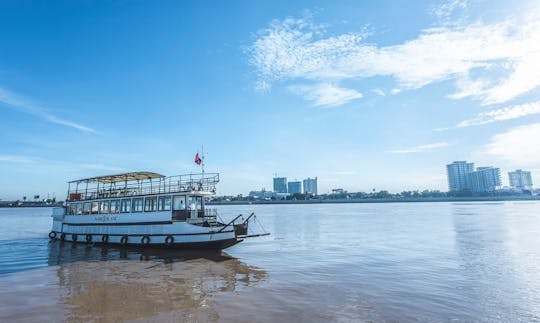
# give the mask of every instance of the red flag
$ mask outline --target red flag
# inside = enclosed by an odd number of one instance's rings
[[[198,153],[196,153],[195,158],[195,160],[194,160],[197,165],[201,165],[202,161],[202,159],[200,158]]]

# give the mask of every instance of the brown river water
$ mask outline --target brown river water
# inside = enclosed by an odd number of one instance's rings
[[[219,210],[224,220],[254,211],[263,225],[273,235],[248,240],[221,252],[208,253],[110,248],[80,244],[49,242],[50,209],[0,209],[0,318],[0,322],[88,321],[101,322],[277,322],[494,322],[540,322],[540,202],[477,203],[422,203],[222,206]],[[253,227],[253,233],[261,230]]]

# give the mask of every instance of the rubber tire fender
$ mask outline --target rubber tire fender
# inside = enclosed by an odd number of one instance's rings
[[[167,245],[171,245],[174,244],[174,237],[172,235],[168,235],[165,240],[165,242]]]
[[[141,244],[146,245],[148,245],[150,242],[150,237],[148,235],[144,235],[141,239]]]

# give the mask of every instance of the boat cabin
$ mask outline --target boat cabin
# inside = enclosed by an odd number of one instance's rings
[[[219,173],[209,173],[178,175],[168,177],[152,172],[131,172],[120,174],[95,177],[77,180],[69,182],[65,214],[72,216],[78,215],[115,214],[127,213],[132,214],[149,214],[159,212],[170,212],[172,221],[186,221],[192,223],[200,223],[211,220],[215,220],[217,214],[214,209],[205,209],[205,199],[215,194],[215,187],[219,180]]]

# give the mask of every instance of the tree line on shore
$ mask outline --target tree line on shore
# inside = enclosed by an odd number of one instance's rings
[[[498,197],[524,195],[532,195],[532,191],[524,191],[521,193],[510,191],[502,190],[491,192],[474,193],[469,190],[452,191],[446,192],[435,190],[425,190],[421,191],[417,190],[407,191],[403,191],[399,193],[392,193],[386,190],[367,192],[342,192],[317,195],[301,193],[296,193],[284,196],[274,196],[267,198],[259,198],[252,196],[245,196],[241,195],[233,196],[218,196],[211,199],[214,201],[234,201],[281,200],[332,200],[355,199],[418,199],[441,198],[483,197],[497,196]]]

